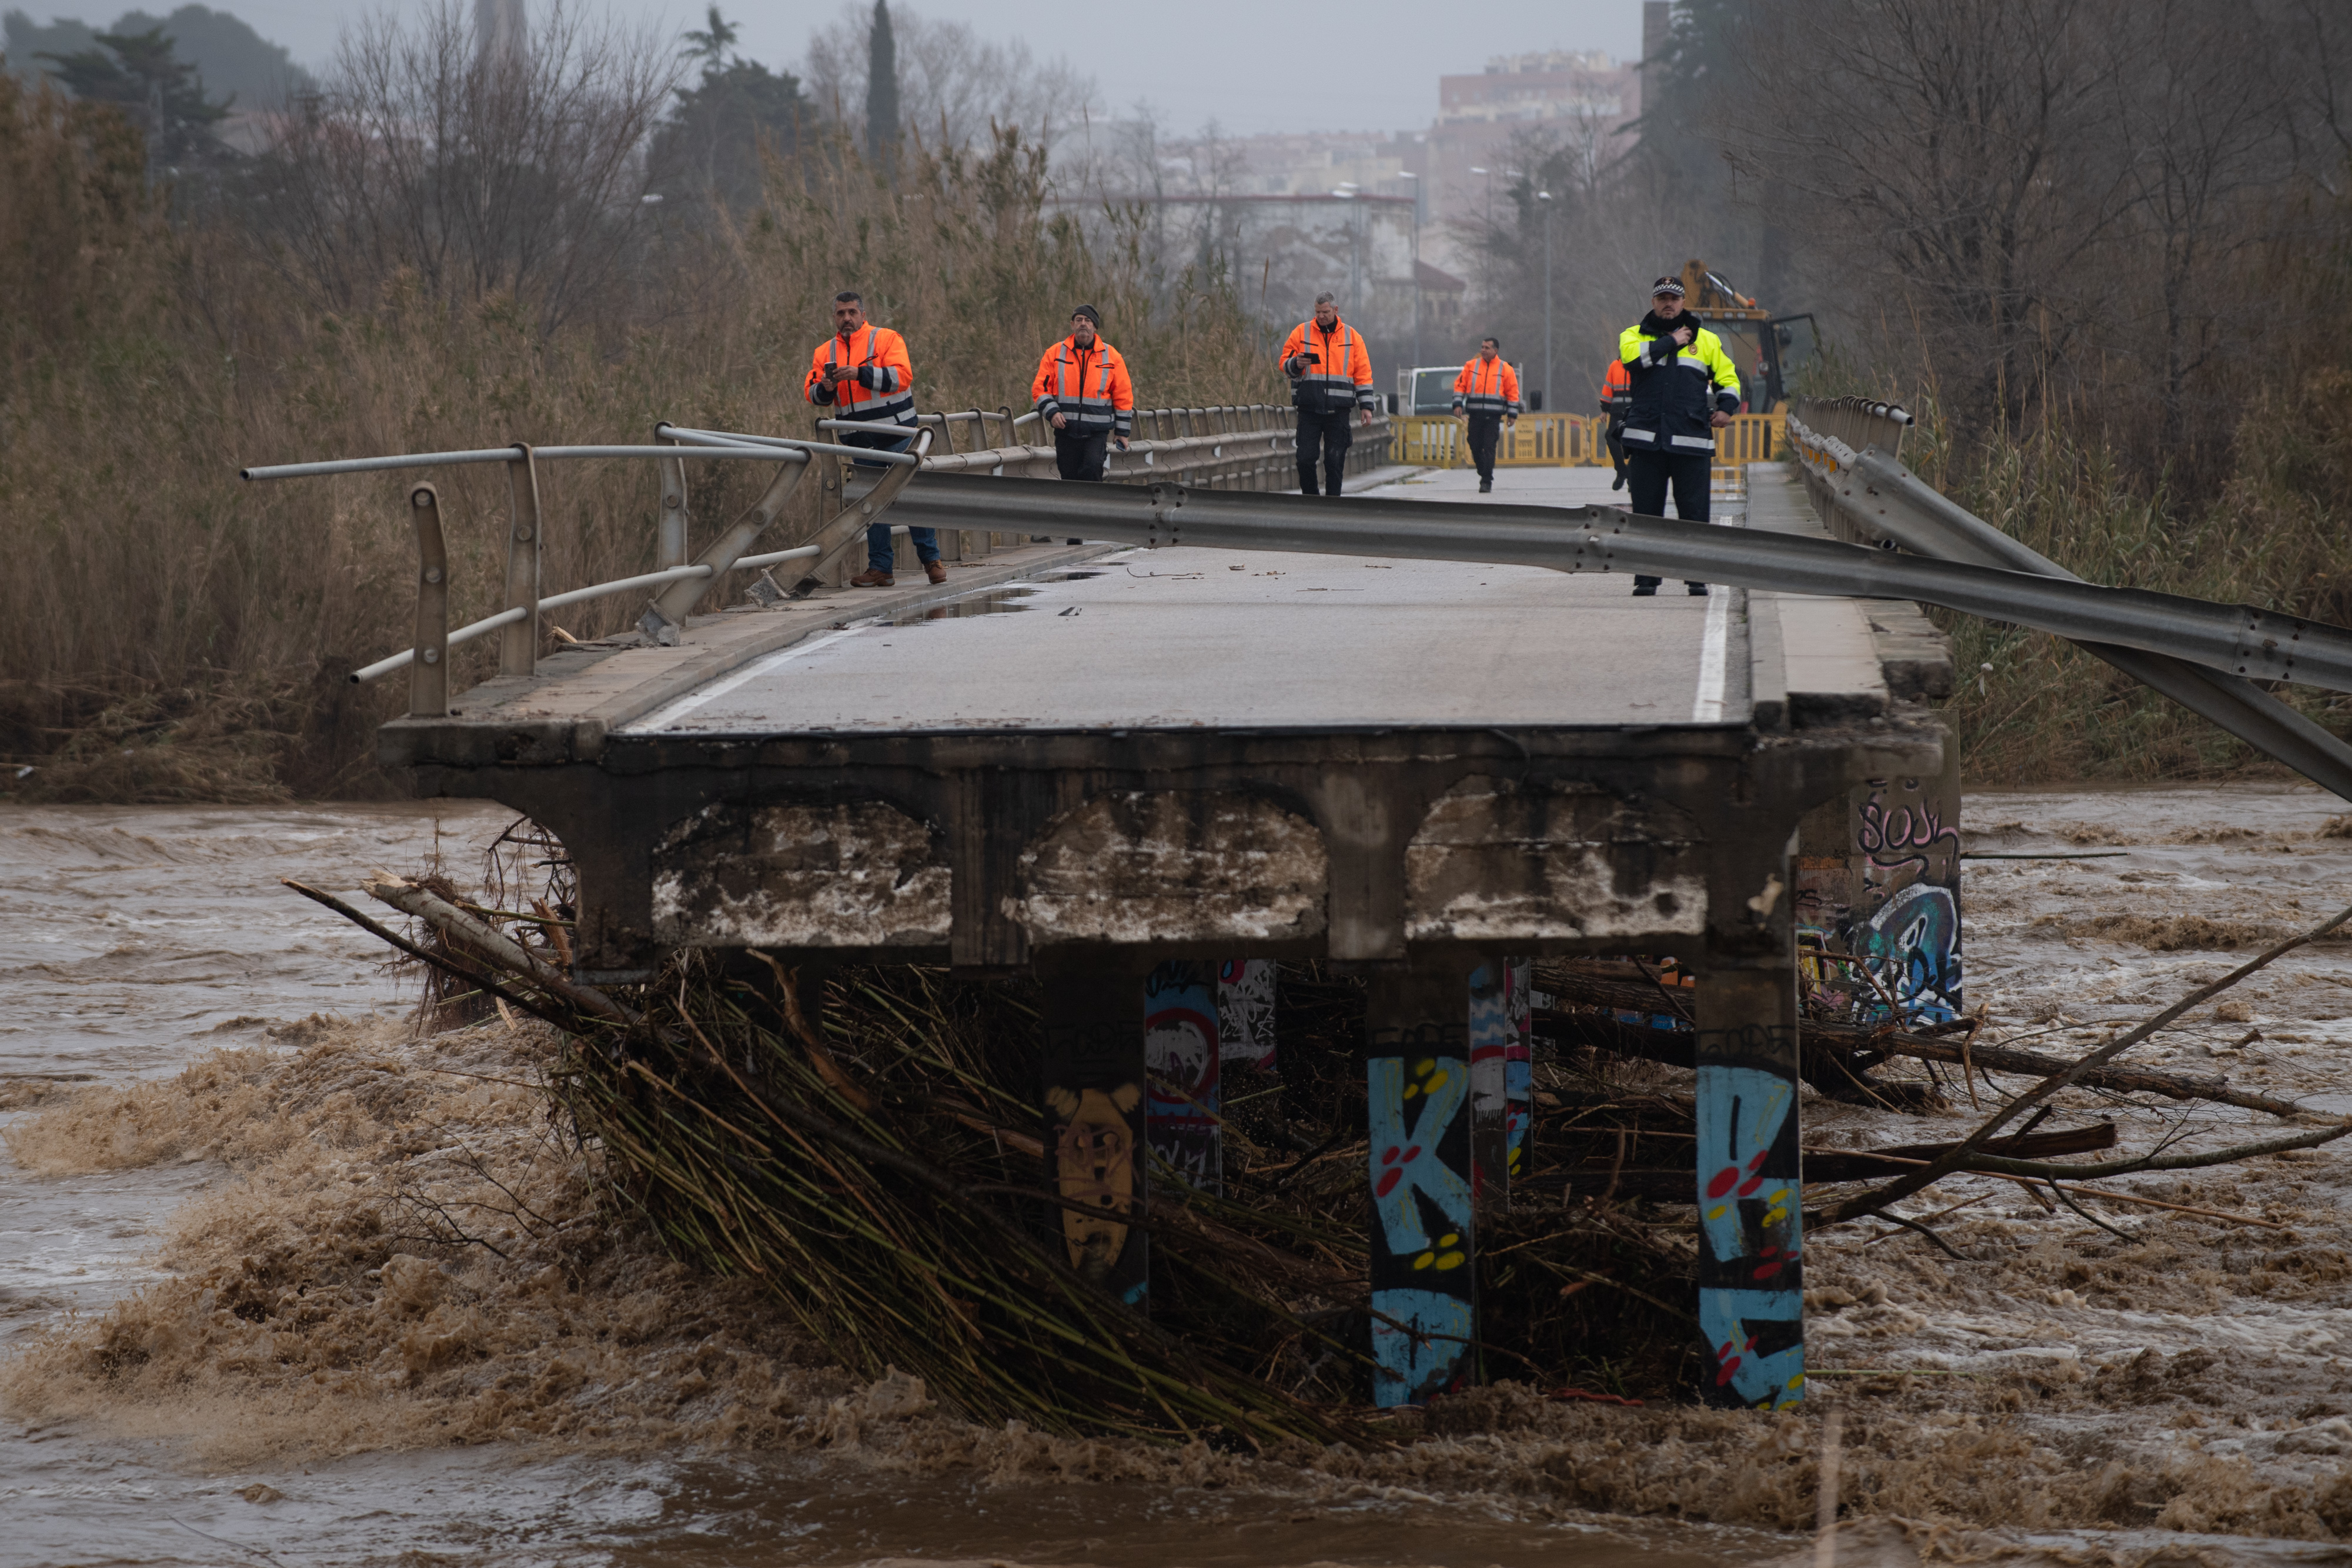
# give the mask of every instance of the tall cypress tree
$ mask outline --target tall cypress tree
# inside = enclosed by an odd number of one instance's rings
[[[888,177],[893,175],[899,137],[899,100],[894,35],[886,0],[876,0],[869,42],[869,75],[866,97],[867,130],[866,138],[869,159]]]

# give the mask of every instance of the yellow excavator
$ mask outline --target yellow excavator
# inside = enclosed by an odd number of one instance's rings
[[[1719,338],[1743,381],[1743,412],[1760,413],[1780,413],[1785,408],[1790,382],[1819,357],[1819,337],[1811,314],[1773,317],[1752,298],[1741,294],[1703,261],[1688,260],[1681,275],[1686,292],[1685,308]]]

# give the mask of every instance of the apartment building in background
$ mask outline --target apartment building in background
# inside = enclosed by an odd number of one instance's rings
[[[1619,61],[1599,51],[1545,50],[1493,57],[1479,73],[1440,76],[1434,119],[1419,130],[1286,133],[1164,141],[1156,148],[1157,188],[1141,197],[1152,208],[1165,253],[1219,257],[1255,304],[1270,316],[1296,319],[1320,289],[1330,288],[1370,338],[1383,389],[1394,364],[1464,358],[1465,276],[1474,236],[1495,215],[1507,216],[1515,140],[1535,131],[1602,165],[1622,154],[1642,106],[1638,62]],[[1655,48],[1667,7],[1645,5],[1644,47]]]

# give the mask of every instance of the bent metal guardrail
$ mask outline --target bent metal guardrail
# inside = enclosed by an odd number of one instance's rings
[[[1080,486],[1007,479],[981,484],[951,474],[926,474],[898,503],[902,517],[939,526],[1047,526],[1054,531],[1151,547],[1190,544],[1220,548],[1523,564],[1566,571],[1623,570],[1800,594],[1913,600],[2067,636],[2165,653],[2242,676],[2352,690],[2352,632],[2256,609],[1919,558],[1830,540],[1729,529],[1601,507],[1481,507],[1368,497],[1340,499],[1200,492],[1166,483],[1139,486]]]
[[[1800,400],[1790,413],[1790,439],[1818,510],[1858,542],[1900,548],[1920,556],[2079,582],[2074,574],[1954,503],[1910,472],[1896,457],[1902,433],[1913,417],[1897,405],[1856,399]],[[2076,639],[2077,645],[2342,798],[2352,800],[2352,747],[2238,674],[2210,669],[2161,653]]]
[[[446,661],[449,648],[500,632],[499,676],[528,676],[535,671],[542,615],[565,606],[635,591],[655,591],[639,625],[656,643],[675,643],[686,619],[719,577],[736,570],[761,570],[752,596],[768,603],[783,596],[765,570],[788,561],[809,561],[792,593],[806,594],[828,577],[898,497],[917,469],[1023,476],[1055,474],[1055,447],[1024,443],[1022,434],[1049,434],[1035,413],[1016,415],[1008,408],[919,415],[911,452],[902,454],[812,440],[659,424],[653,445],[510,446],[247,467],[240,476],[257,481],[500,463],[509,470],[511,517],[501,611],[453,631],[447,627],[448,567],[436,488],[421,483],[408,492],[419,557],[416,630],[413,647],[352,672],[359,684],[409,668],[411,716],[438,716],[447,711]],[[542,535],[538,466],[541,461],[643,457],[657,462],[663,498],[656,527],[656,570],[547,596],[540,594]],[[1129,448],[1111,455],[1106,477],[1120,481],[1181,473],[1201,486],[1257,486],[1288,469],[1288,409],[1259,404],[1138,411]],[[685,466],[688,458],[768,462],[782,467],[760,497],[689,561]],[[823,483],[833,513],[811,538],[791,549],[757,555],[746,553],[774,520],[812,465],[832,469]],[[1386,453],[1388,431],[1382,427],[1350,451],[1349,467],[1359,472]],[[1000,426],[1004,444],[955,450],[960,428],[986,443],[992,423]],[[853,492],[848,463],[886,469],[878,480]],[[823,431],[860,430],[850,422],[820,421]]]

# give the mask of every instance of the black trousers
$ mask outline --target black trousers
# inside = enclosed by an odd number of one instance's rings
[[[1328,412],[1299,409],[1297,444],[1301,494],[1317,496],[1318,455],[1324,481],[1322,494],[1336,497],[1341,494],[1341,484],[1348,453],[1352,442],[1352,423],[1356,413],[1352,407]]]
[[[1712,453],[1675,454],[1636,449],[1627,450],[1625,457],[1632,511],[1638,515],[1663,517],[1668,490],[1671,485],[1677,517],[1686,521],[1708,522]],[[1657,587],[1660,578],[1636,574],[1635,586]]]
[[[1064,428],[1054,433],[1058,476],[1063,480],[1100,482],[1105,476],[1108,434],[1106,431],[1086,432]]]
[[[1471,413],[1467,415],[1466,436],[1468,447],[1482,482],[1492,482],[1503,415],[1493,413]]]
[[[1626,453],[1622,441],[1624,421],[1621,418],[1612,418],[1606,428],[1605,444],[1612,458],[1612,465],[1620,479],[1626,476]]]

